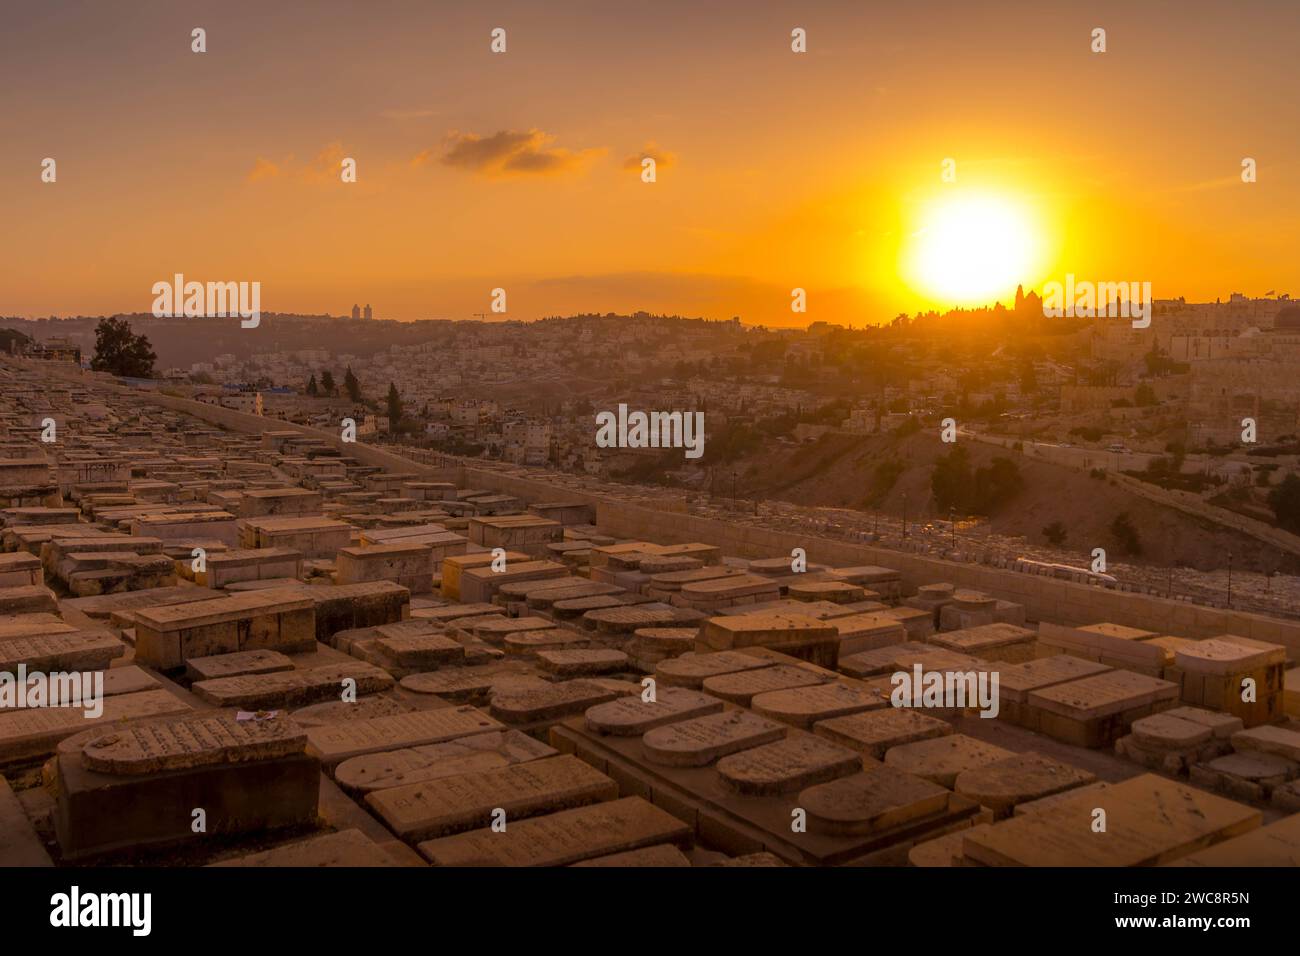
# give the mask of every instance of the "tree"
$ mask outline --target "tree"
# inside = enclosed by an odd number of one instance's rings
[[[1113,520],[1110,526],[1111,533],[1120,545],[1126,554],[1133,555],[1141,554],[1142,549],[1138,532],[1126,511],[1117,515]]]
[[[389,388],[386,399],[388,419],[389,419],[389,431],[395,431],[403,416],[403,409],[400,395],[394,384],[390,382]]]
[[[1061,521],[1057,520],[1046,526],[1042,529],[1042,533],[1052,545],[1059,546],[1064,543],[1068,535],[1067,530]]]
[[[312,374],[306,387],[306,394],[312,396],[316,396],[319,394],[319,390],[315,375]]]
[[[337,395],[337,385],[335,382],[331,371],[327,369],[322,372],[321,385],[324,392],[327,396]]]
[[[92,370],[107,372],[117,376],[141,378],[151,378],[154,374],[154,364],[157,357],[147,337],[135,334],[127,320],[115,318],[100,319],[96,329],[96,349],[91,364]]]
[[[931,489],[938,509],[945,512],[953,509],[966,510],[967,494],[972,482],[972,478],[968,452],[961,446],[954,446],[946,457],[937,461],[931,474]]]
[[[1293,533],[1300,533],[1300,477],[1293,473],[1288,475],[1278,486],[1272,489],[1268,496],[1268,503],[1274,514],[1279,527]]]
[[[359,402],[363,399],[359,382],[349,366],[346,370],[344,382],[344,388],[350,400],[354,402]]]

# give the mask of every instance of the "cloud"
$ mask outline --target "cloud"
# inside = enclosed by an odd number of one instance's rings
[[[304,163],[298,162],[292,154],[279,161],[275,161],[259,156],[245,178],[248,183],[274,179],[282,179],[310,183],[325,183],[337,181],[341,171],[341,163],[346,153],[340,142],[333,142],[323,147],[314,158]]]
[[[677,155],[661,148],[651,141],[640,152],[626,158],[621,166],[625,170],[640,173],[642,166],[642,161],[646,158],[654,158],[656,171],[661,171],[675,165],[677,160]]]
[[[579,169],[588,159],[604,151],[596,149],[574,150],[550,146],[555,137],[535,128],[527,131],[502,130],[485,137],[475,133],[449,133],[439,160],[445,165],[485,175],[554,175]],[[420,166],[434,157],[432,151],[425,150],[412,159],[412,165]]]
[[[259,156],[254,165],[247,175],[246,180],[252,182],[278,177],[282,172],[279,164]]]

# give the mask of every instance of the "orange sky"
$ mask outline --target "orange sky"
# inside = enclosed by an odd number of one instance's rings
[[[7,214],[0,265],[0,314],[32,315],[148,311],[152,283],[181,271],[188,279],[261,281],[263,310],[342,313],[359,301],[386,318],[465,317],[488,309],[490,289],[507,288],[511,319],[584,311],[664,311],[773,324],[881,321],[935,302],[900,276],[900,256],[925,204],[948,193],[1006,196],[1037,211],[1044,262],[1027,285],[1062,276],[1153,282],[1154,295],[1201,299],[1273,289],[1299,294],[1300,178],[1294,58],[1300,3],[1258,2],[905,4],[687,3],[215,3],[149,0],[135,4],[45,3],[8,12],[0,46],[0,208]],[[664,159],[652,185],[630,167],[649,148]],[[360,182],[340,183],[339,158],[356,157]],[[790,313],[790,288],[808,289],[808,314]],[[508,53],[489,53],[489,30],[507,28]],[[808,54],[789,52],[793,26],[808,30]],[[1092,27],[1108,29],[1108,53],[1089,52]],[[1259,182],[1240,183],[1244,156],[1259,161]],[[206,27],[208,53],[190,52],[190,30]],[[40,161],[57,159],[58,183],[40,183]],[[939,181],[944,157],[956,159],[957,183]]]

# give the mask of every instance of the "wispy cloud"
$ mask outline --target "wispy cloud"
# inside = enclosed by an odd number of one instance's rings
[[[424,108],[412,108],[410,109],[385,109],[379,114],[382,118],[399,121],[430,118],[438,115],[439,110]]]
[[[346,154],[341,142],[333,142],[323,147],[311,160],[300,162],[290,155],[278,161],[259,156],[245,178],[248,183],[279,179],[317,184],[336,181],[340,174],[342,161]]]
[[[642,163],[645,158],[654,158],[656,171],[661,171],[675,165],[677,161],[677,155],[662,148],[650,141],[641,151],[626,158],[622,165],[623,170],[640,172],[642,168]]]
[[[454,131],[448,135],[441,151],[425,150],[413,157],[412,165],[420,166],[436,158],[441,164],[483,175],[554,175],[580,170],[588,160],[605,152],[600,149],[572,150],[551,145],[555,137],[536,128],[527,131],[503,130],[487,136]]]

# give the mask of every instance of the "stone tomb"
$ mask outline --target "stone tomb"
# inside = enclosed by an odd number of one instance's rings
[[[879,833],[930,816],[942,813],[949,805],[949,793],[943,787],[886,765],[873,765],[858,773],[809,787],[798,794],[797,805],[807,812],[809,830],[832,835],[863,835]]]
[[[518,820],[617,798],[619,786],[611,779],[572,755],[557,756],[433,779],[373,792],[366,796],[366,803],[397,836],[410,843],[490,826],[495,809],[504,810],[508,829]]]
[[[163,670],[183,666],[190,658],[260,649],[293,652],[313,649],[315,644],[315,618],[312,601],[296,589],[273,589],[245,593],[184,604],[142,609],[135,613],[136,656],[141,662]]]
[[[252,674],[199,681],[192,685],[192,691],[206,702],[215,706],[251,710],[304,705],[342,697],[344,689],[354,683],[357,696],[385,691],[394,686],[394,679],[384,670],[362,662],[348,662],[273,673]]]
[[[303,752],[304,737],[288,718],[238,722],[222,715],[197,716],[134,724],[110,731],[89,731],[61,744],[54,768],[56,784],[55,831],[65,859],[79,859],[117,849],[209,839],[215,835],[260,833],[281,827],[315,823],[320,787],[318,760]],[[194,834],[192,808],[205,810],[206,834]]]
[[[1230,635],[1225,635],[1180,648],[1174,654],[1176,668],[1179,672],[1182,702],[1190,705],[1225,711],[1241,718],[1248,728],[1274,722],[1283,716],[1283,702],[1286,649],[1280,645],[1266,643]],[[1243,700],[1247,680],[1254,682],[1253,700]]]
[[[346,759],[372,753],[436,744],[462,737],[505,730],[501,724],[472,706],[460,706],[418,711],[312,728],[308,730],[308,750],[328,766],[333,766]]]
[[[1094,782],[1094,774],[1035,752],[1024,752],[962,771],[955,777],[954,792],[978,801],[994,820],[1010,817],[1018,804],[1039,799]]]
[[[877,761],[883,760],[887,751],[896,746],[952,734],[954,729],[948,722],[907,708],[888,707],[819,721],[814,726],[814,733],[847,747],[852,748]]]
[[[743,710],[731,710],[716,714],[672,723],[652,729],[642,737],[642,747],[646,759],[655,764],[691,767],[705,766],[724,756],[782,739],[787,731],[783,725]]]
[[[336,782],[349,792],[365,794],[380,790],[417,784],[444,777],[489,770],[557,755],[556,750],[518,731],[506,730],[469,735],[438,743],[378,752],[349,758],[339,763],[334,772]]]
[[[1248,832],[1261,824],[1261,813],[1244,805],[1149,774],[1109,786],[1103,793],[1085,792],[1063,796],[1041,811],[1023,814],[979,832],[969,831],[962,844],[963,856],[979,866],[1136,866],[1164,864],[1219,841]],[[1106,831],[1096,833],[1091,825],[1096,807],[1106,811]]]
[[[413,594],[431,593],[435,569],[432,549],[420,543],[392,543],[360,547],[346,547],[339,550],[336,557],[337,581],[342,585],[379,581],[391,581],[405,587]]]
[[[435,866],[563,866],[598,857],[664,843],[688,846],[691,841],[691,828],[670,814],[639,797],[629,797],[519,821],[500,834],[486,828],[422,843],[418,849]]]
[[[891,747],[885,754],[884,765],[921,777],[949,790],[954,788],[957,777],[965,771],[986,766],[997,761],[1012,757],[1013,753],[1001,747],[961,734],[949,734]]]
[[[819,737],[805,734],[792,734],[784,739],[723,757],[717,763],[717,770],[721,779],[740,793],[760,796],[787,793],[860,772],[863,766],[861,755],[853,750]]]
[[[1115,670],[1035,690],[1029,692],[1027,705],[1031,711],[1037,711],[1037,728],[1042,732],[1064,742],[1085,747],[1109,746],[1126,733],[1134,720],[1173,706],[1177,703],[1178,688],[1176,684],[1124,670]]]
[[[696,644],[697,652],[717,651],[759,646],[767,647],[823,667],[834,669],[838,662],[840,638],[838,631],[830,623],[793,615],[761,614],[712,617],[702,624]]]

